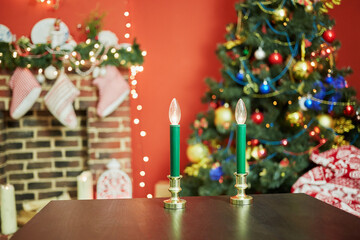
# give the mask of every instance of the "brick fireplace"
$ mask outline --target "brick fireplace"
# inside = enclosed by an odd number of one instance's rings
[[[96,114],[96,106],[98,98],[98,91],[92,84],[92,78],[72,74],[68,75],[74,84],[80,91],[80,95],[74,102],[78,123],[78,127],[74,129],[65,128],[46,108],[43,98],[51,87],[54,81],[48,80],[42,85],[43,92],[31,110],[25,116],[18,120],[11,119],[9,112],[9,107],[11,100],[11,92],[8,85],[11,76],[3,73],[0,77],[0,183],[10,183],[14,185],[16,190],[16,202],[20,209],[22,201],[42,199],[61,195],[65,191],[69,192],[72,197],[76,197],[76,177],[84,170],[91,169],[95,182],[98,177],[105,169],[106,163],[113,158],[117,159],[121,164],[121,169],[131,176],[132,172],[131,163],[131,149],[130,104],[129,99],[125,100],[114,113],[103,119],[99,118]],[[121,71],[124,76],[128,75],[127,70],[123,69]]]

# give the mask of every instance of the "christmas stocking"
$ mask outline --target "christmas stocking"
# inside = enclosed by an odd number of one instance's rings
[[[124,100],[130,92],[130,88],[126,80],[122,76],[120,72],[118,71],[116,67],[112,66],[108,66],[106,69],[106,73],[104,76],[96,78],[92,83],[97,86],[99,90],[99,101],[97,107],[97,114],[101,117],[105,117],[112,113]]]
[[[75,98],[80,94],[79,90],[75,87],[65,73],[62,72],[51,89],[50,90],[45,97],[45,103],[51,113],[64,125],[70,128],[75,128],[77,125],[77,121],[75,113],[72,104]]]
[[[13,119],[18,119],[25,115],[28,111],[33,105],[39,96],[41,92],[41,87],[38,82],[30,71],[26,68],[17,68],[11,78],[9,84],[12,91],[12,97],[10,109],[10,114]]]

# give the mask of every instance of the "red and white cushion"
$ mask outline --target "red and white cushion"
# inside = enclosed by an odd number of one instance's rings
[[[25,115],[34,104],[38,98],[41,92],[41,86],[28,68],[22,68],[18,67],[15,71],[10,80],[9,84],[12,91],[12,97],[10,109],[10,116],[15,119],[18,119]]]
[[[105,117],[109,115],[117,109],[117,108],[124,100],[128,95],[130,91],[130,88],[127,82],[123,77],[116,67],[112,66],[106,66],[106,72],[105,76],[99,77],[94,80],[92,84],[96,85],[99,90],[99,101],[97,107],[97,114],[101,117]]]
[[[79,90],[75,87],[71,81],[65,73],[61,73],[53,86],[50,90],[45,97],[45,103],[49,111],[64,125],[70,128],[75,128],[77,125],[77,120],[75,112],[72,105],[76,97],[80,94]]]
[[[322,153],[314,152],[309,159],[322,166],[318,166],[301,176],[293,186],[291,191],[295,193],[305,193],[316,198],[355,215],[360,217],[360,150],[353,146],[343,146],[337,149],[333,149]]]

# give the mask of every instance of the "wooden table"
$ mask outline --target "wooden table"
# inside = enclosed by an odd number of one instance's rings
[[[167,210],[163,208],[163,199],[98,200],[66,201],[54,201],[50,203],[28,223],[13,236],[12,240],[22,239],[51,240],[61,239],[74,240],[104,239],[108,240],[117,239],[192,239],[196,240],[209,239],[302,239],[324,239],[329,240],[338,239],[351,240],[360,239],[360,218],[352,215],[304,194],[275,194],[271,195],[254,195],[254,204],[247,206],[234,206],[230,204],[228,196],[206,197],[187,197],[187,206],[185,210]]]

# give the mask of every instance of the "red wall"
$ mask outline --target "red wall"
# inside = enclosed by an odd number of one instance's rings
[[[139,117],[141,121],[139,125],[133,125],[133,161],[134,193],[135,197],[143,197],[149,193],[153,193],[153,186],[158,181],[164,179],[169,172],[169,131],[168,108],[172,98],[176,96],[182,109],[181,132],[181,140],[182,156],[181,169],[185,167],[187,161],[185,154],[187,137],[190,133],[189,127],[197,112],[205,110],[206,106],[202,105],[200,99],[205,90],[204,78],[208,76],[219,77],[219,70],[221,66],[215,55],[216,43],[222,42],[226,24],[236,20],[236,15],[233,7],[236,0],[221,1],[217,0],[188,1],[151,0],[153,1],[130,0],[127,6],[126,1],[104,0],[100,1],[90,0],[60,0],[60,8],[56,11],[52,10],[34,0],[13,0],[1,4],[0,13],[0,23],[7,25],[16,36],[29,35],[32,27],[38,20],[48,17],[60,17],[69,27],[73,36],[78,37],[76,26],[97,6],[99,10],[107,12],[104,29],[108,29],[118,34],[121,43],[126,41],[123,37],[125,20],[123,13],[129,7],[131,19],[133,25],[132,34],[137,37],[140,44],[148,52],[144,66],[144,72],[138,75],[138,86],[139,98],[132,101],[132,118]],[[348,78],[349,84],[355,86],[360,92],[360,85],[355,82],[360,74],[360,67],[356,60],[359,55],[359,47],[355,44],[360,36],[360,31],[357,25],[360,18],[357,12],[360,7],[360,1],[349,0],[344,2],[331,13],[337,20],[336,34],[343,45],[339,55],[339,66],[351,65],[355,72],[353,76]],[[150,161],[145,164],[142,160],[142,156],[149,156]],[[139,130],[146,130],[146,137],[140,137]],[[138,103],[144,107],[140,112],[135,109]],[[138,186],[141,180],[146,183],[145,189]],[[146,172],[145,178],[138,175],[142,169]]]

